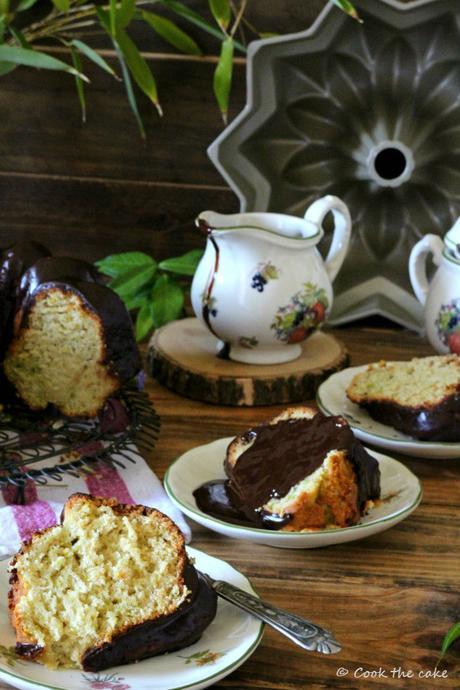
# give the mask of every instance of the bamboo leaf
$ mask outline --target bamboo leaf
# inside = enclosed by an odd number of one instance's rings
[[[79,76],[75,76],[75,81],[77,93],[78,98],[80,103],[82,118],[82,122],[85,123],[86,121],[86,104],[84,88],[83,81]],[[71,46],[71,53],[73,64],[76,70],[81,73],[82,69],[81,60],[78,52],[75,47]]]
[[[359,16],[357,11],[353,4],[348,0],[333,0],[334,4],[347,14],[353,18],[363,24],[363,20]]]
[[[145,140],[146,134],[142,119],[139,112],[135,95],[133,90],[128,68],[127,67],[121,50],[116,40],[113,38],[113,43],[121,66],[123,79],[129,103],[137,123],[141,137]]]
[[[159,268],[163,270],[182,275],[193,276],[200,261],[203,255],[203,251],[200,249],[196,249],[188,252],[181,256],[167,259],[159,263]]]
[[[154,327],[152,303],[150,299],[144,302],[140,308],[136,318],[135,328],[136,338],[138,342],[144,339]]]
[[[117,21],[117,13],[116,0],[110,0],[109,5],[109,13],[110,29],[110,33],[112,37],[116,37]]]
[[[64,71],[73,75],[78,76],[84,81],[89,82],[89,79],[83,74],[79,72],[73,67],[52,56],[40,51],[13,46],[0,45],[0,62],[6,62],[38,68]]]
[[[117,32],[117,42],[123,54],[130,72],[139,87],[145,94],[155,105],[160,115],[162,114],[161,108],[159,104],[156,83],[152,73],[146,61],[140,53],[131,39],[122,29]]]
[[[69,9],[70,5],[70,0],[52,0],[53,3],[56,8],[62,12],[67,13]]]
[[[178,15],[221,41],[223,37],[221,31],[208,22],[199,14],[178,0],[160,0],[162,4]],[[236,48],[241,52],[246,53],[246,49],[244,45],[237,41],[233,41]]]
[[[129,25],[134,15],[136,7],[135,0],[121,0],[121,4],[118,10],[117,15],[117,27],[122,29]]]
[[[233,67],[233,62],[234,46],[232,37],[229,37],[222,42],[221,51],[218,64],[215,70],[213,83],[214,93],[220,109],[224,123],[227,124],[228,114],[228,107],[231,88]]]
[[[154,13],[147,11],[143,11],[142,16],[152,29],[164,39],[179,50],[187,54],[196,55],[202,55],[202,51],[194,40],[190,36],[168,19]]]
[[[20,1],[16,7],[16,12],[20,12],[25,11],[31,8],[39,0],[20,0]]]
[[[12,63],[8,62],[0,61],[0,76],[6,75],[7,74],[15,69],[19,65]]]
[[[182,289],[175,279],[167,275],[161,275],[156,281],[152,290],[152,310],[154,326],[157,328],[169,322],[178,318],[182,312],[184,300],[184,294]]]
[[[100,272],[113,278],[115,278],[134,269],[144,268],[157,265],[154,259],[150,256],[142,252],[136,251],[131,251],[110,255],[94,263]]]
[[[93,49],[85,43],[78,39],[73,39],[70,43],[70,45],[75,47],[86,57],[102,69],[114,77],[119,80],[120,79],[111,66],[107,63],[105,59],[101,56]]]
[[[231,9],[230,4],[228,0],[209,0],[209,5],[212,13],[217,23],[225,33],[229,25],[231,18]]]
[[[446,634],[443,640],[441,648],[441,659],[450,647],[460,636],[460,622],[453,625]]]
[[[10,25],[9,30],[10,32],[15,39],[18,45],[24,48],[30,48],[30,45],[25,38],[20,30],[11,26]]]

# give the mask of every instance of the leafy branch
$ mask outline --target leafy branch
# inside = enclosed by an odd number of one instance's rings
[[[157,263],[154,258],[142,252],[133,251],[112,255],[95,262],[100,272],[110,277],[109,285],[120,297],[129,311],[137,311],[135,322],[136,340],[143,340],[152,330],[180,317],[183,311],[186,290],[202,256],[202,250],[192,250],[181,256],[170,258]]]
[[[249,0],[207,0],[208,19],[179,0],[109,0],[107,5],[81,0],[52,0],[50,8],[45,0],[0,0],[0,76],[9,73],[21,65],[43,69],[64,71],[74,78],[83,122],[86,118],[86,100],[85,89],[89,81],[85,73],[85,61],[89,61],[115,78],[123,80],[128,100],[142,136],[146,137],[137,102],[137,90],[144,94],[162,115],[155,77],[148,62],[144,58],[128,32],[137,23],[142,23],[181,53],[197,57],[203,56],[203,52],[195,39],[173,21],[178,18],[209,34],[218,41],[217,51],[219,55],[213,78],[213,91],[225,124],[227,120],[232,83],[235,52],[246,53],[245,29],[251,33],[250,39],[267,37],[274,34],[259,31],[244,17]],[[104,31],[112,45],[119,63],[120,77],[99,52],[82,39],[94,35],[95,31]],[[46,48],[50,41],[64,46],[69,50],[70,64],[47,53]],[[360,21],[355,8],[349,0],[333,0],[334,4],[355,19]],[[28,23],[27,18],[43,6],[49,8],[42,18]],[[152,11],[151,5],[163,8],[170,17]]]

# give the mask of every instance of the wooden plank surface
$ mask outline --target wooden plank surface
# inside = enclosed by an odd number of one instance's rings
[[[459,575],[460,563],[458,520],[460,505],[460,464],[458,460],[425,460],[400,456],[401,460],[420,477],[424,488],[423,502],[413,515],[392,529],[361,541],[313,550],[283,550],[232,540],[193,524],[193,546],[230,562],[249,577],[259,594],[269,601],[329,626],[343,643],[343,652],[330,658],[304,652],[276,633],[267,629],[260,647],[241,668],[213,687],[217,689],[232,688],[239,690],[298,690],[338,688],[354,690],[417,688],[460,688],[460,650],[458,645],[439,666],[449,677],[438,680],[418,678],[419,672],[433,671],[443,636],[452,623],[460,619]],[[281,407],[247,409],[211,406],[179,397],[149,380],[148,390],[162,421],[160,440],[148,461],[160,477],[177,456],[194,446],[237,433],[275,414]],[[379,358],[407,358],[430,353],[429,347],[419,337],[401,330],[342,328],[334,331],[349,349],[353,366]],[[383,670],[387,676],[379,679],[354,677],[361,667],[365,671]],[[399,667],[415,674],[412,679],[392,678],[391,672]],[[338,668],[348,669],[347,676],[337,677]]]

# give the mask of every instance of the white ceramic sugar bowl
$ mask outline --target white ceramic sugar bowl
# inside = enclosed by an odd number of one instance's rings
[[[446,235],[443,242],[437,235],[427,234],[413,247],[409,261],[409,272],[412,286],[417,297],[425,308],[425,324],[427,337],[435,350],[440,353],[454,352],[460,355],[460,218],[453,227]],[[437,269],[430,283],[427,277],[426,266],[427,259],[430,255]]]
[[[301,344],[324,320],[332,305],[332,282],[340,269],[348,248],[351,229],[350,215],[345,204],[338,197],[327,196],[311,204],[303,218],[273,213],[246,213],[227,215],[206,211],[198,217],[197,224],[207,236],[206,250],[194,276],[191,294],[193,308],[197,316],[217,339],[217,350],[225,343],[228,347],[230,359],[251,364],[275,364],[289,361],[301,355]],[[316,247],[323,235],[322,222],[329,210],[333,212],[335,227],[329,254],[324,262]]]

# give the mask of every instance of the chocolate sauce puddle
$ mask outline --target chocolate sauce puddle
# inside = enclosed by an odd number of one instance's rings
[[[357,475],[359,505],[361,509],[367,500],[379,498],[380,490],[378,462],[366,452],[342,417],[326,417],[319,413],[309,420],[305,418],[284,420],[272,425],[264,424],[249,430],[243,437],[251,446],[243,452],[232,469],[226,462],[224,466],[228,479],[208,482],[193,492],[198,506],[205,513],[234,524],[279,529],[290,522],[293,517],[286,515],[281,517],[258,510],[272,498],[283,498],[293,486],[320,467],[328,453],[333,450],[344,450],[353,464]]]

